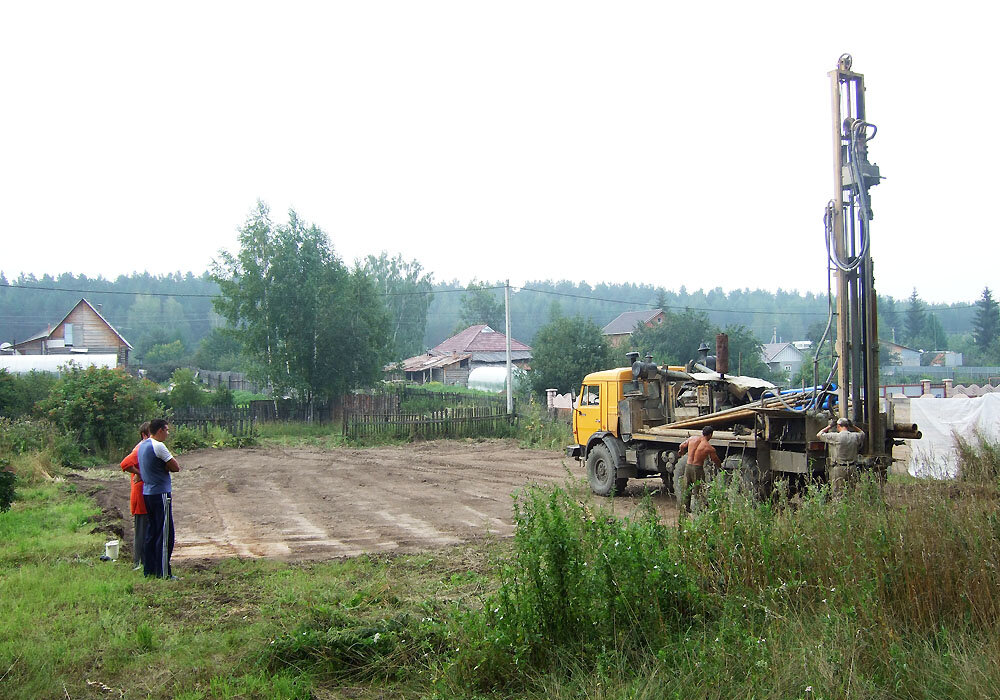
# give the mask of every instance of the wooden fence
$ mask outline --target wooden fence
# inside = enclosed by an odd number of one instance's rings
[[[351,439],[374,438],[397,438],[422,439],[468,437],[500,437],[509,434],[510,428],[516,421],[516,413],[507,413],[505,405],[475,405],[471,406],[456,406],[420,413],[387,412],[373,413],[344,411],[343,434]]]
[[[210,428],[215,426],[224,428],[235,437],[244,437],[252,435],[255,423],[254,415],[248,407],[231,408],[203,407],[189,407],[175,412],[170,419],[171,425],[181,425],[200,430],[204,433],[208,433]]]

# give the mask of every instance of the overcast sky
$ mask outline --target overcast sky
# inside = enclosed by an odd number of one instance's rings
[[[879,292],[905,298],[914,286],[927,301],[973,301],[985,286],[1000,287],[995,245],[998,145],[996,3],[875,4],[762,3],[408,2],[298,3],[5,3],[0,11],[0,227],[0,269],[7,275],[71,272],[111,277],[130,272],[205,271],[221,248],[235,248],[236,233],[259,197],[281,221],[290,207],[326,231],[346,262],[385,250],[419,260],[439,281],[565,279],[698,287],[826,290],[823,204],[833,195],[829,72],[844,51],[866,77],[869,119],[880,127],[869,153],[886,178],[873,192],[872,246]]]

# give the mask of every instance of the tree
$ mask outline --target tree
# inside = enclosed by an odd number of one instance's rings
[[[532,370],[530,376],[532,388],[538,393],[543,393],[546,389],[555,388],[561,393],[579,390],[583,377],[591,372],[614,366],[613,351],[598,326],[591,321],[580,317],[557,317],[538,330],[533,342]]]
[[[926,321],[926,309],[925,305],[919,298],[915,287],[909,299],[910,300],[905,312],[906,342],[912,347],[915,346],[917,342],[923,334]]]
[[[697,358],[697,351],[702,342],[706,342],[713,346],[716,332],[705,313],[686,310],[682,313],[674,313],[664,310],[664,321],[651,327],[642,326],[632,334],[630,346],[644,355],[648,352],[653,354],[655,360],[661,364],[680,365]]]
[[[172,408],[201,406],[205,403],[206,396],[196,381],[194,371],[186,368],[178,368],[172,373],[171,378],[172,387],[170,393],[170,404]]]
[[[466,292],[462,295],[459,324],[455,327],[455,333],[473,325],[486,324],[496,331],[503,332],[505,328],[505,312],[503,302],[497,298],[495,289],[487,283],[478,283],[473,279],[466,288]]]
[[[755,377],[774,382],[780,381],[784,377],[777,377],[763,359],[763,348],[761,343],[754,333],[747,327],[741,324],[737,325],[728,325],[723,332],[727,334],[729,339],[729,373]]]
[[[981,351],[985,351],[1000,338],[1000,303],[993,299],[990,288],[985,286],[981,299],[976,302],[977,309],[973,323],[973,338],[977,346]]]
[[[363,266],[364,272],[371,278],[383,301],[389,315],[393,359],[402,359],[419,354],[422,350],[428,310],[432,300],[433,279],[431,274],[424,274],[421,264],[415,260],[406,263],[400,254],[390,259],[385,251],[378,257],[369,255]]]
[[[212,270],[221,292],[215,303],[217,310],[227,319],[247,358],[251,375],[271,384],[278,393],[291,392],[311,407],[316,398],[330,399],[354,387],[372,384],[381,377],[382,368],[391,355],[391,347],[388,316],[371,280],[359,266],[351,273],[334,252],[326,234],[315,226],[308,226],[291,210],[287,225],[273,225],[266,205],[260,202],[239,233],[240,250],[234,254],[222,251]]]
[[[155,345],[149,348],[146,353],[142,364],[150,379],[159,382],[165,381],[180,366],[184,363],[186,352],[182,342],[178,339],[173,342]]]
[[[155,399],[155,384],[128,375],[123,370],[93,367],[85,369],[72,365],[63,370],[63,374],[53,387],[48,398],[41,402],[40,406],[60,429],[68,433],[84,449],[105,454],[130,445],[141,422],[157,417],[161,410]]]
[[[202,339],[197,348],[193,357],[194,365],[198,368],[219,371],[233,371],[241,368],[241,358],[242,348],[238,340],[228,328],[215,328]]]

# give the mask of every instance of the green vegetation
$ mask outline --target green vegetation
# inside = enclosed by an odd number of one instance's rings
[[[595,323],[582,317],[568,318],[558,316],[539,330],[533,342],[532,370],[528,376],[533,390],[539,395],[544,395],[546,389],[555,388],[560,393],[579,392],[583,377],[588,373],[625,364],[625,356],[614,351]]]
[[[155,399],[155,388],[150,382],[134,378],[121,370],[92,367],[85,369],[74,367],[65,371],[39,406],[61,432],[69,436],[85,452],[107,456],[121,451],[126,445],[131,446],[140,423],[157,415],[162,411]]]
[[[339,396],[354,387],[370,385],[381,379],[383,366],[391,357],[392,348],[388,314],[373,282],[360,267],[350,271],[335,253],[328,236],[314,225],[308,226],[291,210],[287,224],[272,224],[267,207],[260,201],[240,232],[238,252],[223,252],[214,266],[214,279],[220,286],[220,296],[213,300],[216,309],[227,321],[240,345],[251,375],[273,386],[278,395],[290,392],[306,404]]]
[[[839,501],[815,491],[796,504],[754,505],[720,483],[711,485],[706,510],[675,525],[663,522],[648,502],[627,518],[595,505],[572,488],[524,491],[516,502],[514,540],[440,550],[429,556],[367,557],[342,562],[292,566],[275,562],[229,560],[208,568],[183,571],[181,582],[145,581],[125,562],[97,563],[105,537],[96,531],[97,509],[69,484],[29,485],[10,511],[0,515],[0,661],[6,698],[85,696],[100,687],[151,697],[316,697],[349,685],[358,696],[581,698],[600,688],[600,697],[889,698],[986,697],[1000,682],[995,660],[1000,652],[1000,520],[996,514],[997,488],[905,481],[881,491],[869,482]]]

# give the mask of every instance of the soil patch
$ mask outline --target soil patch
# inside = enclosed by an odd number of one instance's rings
[[[512,494],[530,484],[573,483],[582,498],[610,507],[612,500],[593,497],[582,483],[583,465],[552,451],[522,449],[510,441],[435,441],[408,445],[362,449],[256,448],[237,450],[201,450],[178,456],[182,470],[173,480],[176,539],[173,561],[194,561],[232,557],[265,557],[288,561],[310,561],[354,556],[365,553],[412,553],[487,537],[507,537],[513,533]],[[132,520],[128,508],[128,475],[112,481],[96,474],[91,483],[101,485],[95,496],[103,510],[120,513],[125,542],[132,542]],[[614,509],[629,513],[647,492],[665,520],[677,520],[675,499],[661,490],[660,480],[632,481],[624,496],[614,499]]]

